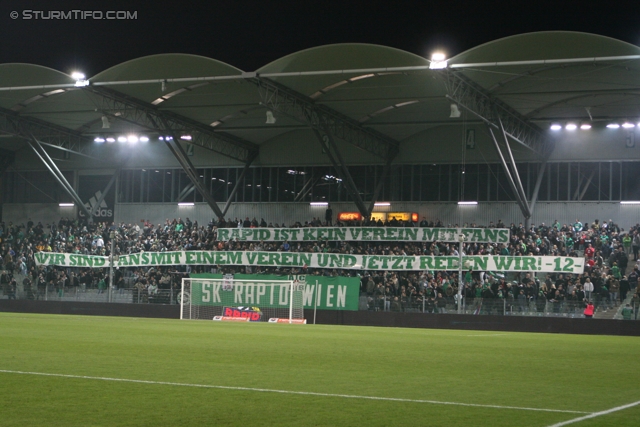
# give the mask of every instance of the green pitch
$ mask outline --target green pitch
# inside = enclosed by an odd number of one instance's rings
[[[212,322],[101,317],[37,315],[0,313],[0,426],[10,426],[468,426],[549,426],[640,401],[638,362],[640,339],[631,337],[589,336],[471,331],[266,324],[232,324]],[[571,424],[577,426],[640,426],[640,404]]]

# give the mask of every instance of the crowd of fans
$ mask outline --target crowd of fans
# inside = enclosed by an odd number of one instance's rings
[[[206,250],[320,252],[372,255],[458,255],[458,244],[439,242],[340,242],[319,240],[314,242],[257,242],[221,241],[217,239],[217,228],[241,227],[263,227],[278,228],[287,226],[255,219],[211,221],[205,225],[189,219],[168,219],[162,224],[130,224],[86,223],[76,219],[61,218],[58,222],[45,225],[28,220],[25,224],[0,223],[0,283],[6,296],[15,298],[16,274],[20,274],[32,297],[38,298],[45,288],[61,293],[70,288],[83,289],[94,288],[103,293],[108,285],[108,269],[45,267],[35,265],[34,253],[44,251],[109,256],[113,245],[114,255],[157,251]],[[508,305],[510,310],[567,313],[580,312],[587,300],[593,300],[601,310],[608,310],[624,301],[628,293],[636,290],[640,272],[637,265],[629,266],[629,254],[638,262],[640,247],[640,225],[636,224],[626,231],[612,221],[584,223],[576,219],[574,224],[544,223],[526,228],[521,224],[506,225],[500,220],[487,227],[510,228],[509,244],[466,243],[463,250],[465,255],[548,255],[586,258],[585,274],[550,274],[534,277],[530,274],[469,271],[465,273],[463,293],[466,307],[476,312],[492,313],[502,310]],[[136,288],[146,301],[152,301],[160,291],[175,288],[181,277],[191,272],[338,275],[360,276],[362,295],[366,295],[369,310],[445,312],[456,301],[459,284],[458,271],[438,271],[389,272],[328,269],[233,266],[220,268],[207,266],[173,266],[156,268],[123,268],[116,271],[113,289]],[[303,223],[297,222],[287,227],[349,226],[444,227],[442,221],[428,221],[424,218],[418,223],[391,220],[386,222],[369,220],[344,224],[316,218]],[[640,303],[637,292],[632,300],[636,309]],[[475,224],[463,224],[462,227],[479,227]]]

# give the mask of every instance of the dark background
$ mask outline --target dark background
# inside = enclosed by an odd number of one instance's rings
[[[619,39],[636,45],[640,43],[640,14],[637,2],[619,1],[580,2],[576,1],[434,1],[420,0],[368,1],[286,1],[272,0],[252,1],[234,0],[201,2],[125,1],[28,1],[7,0],[0,2],[0,64],[18,62],[39,64],[68,73],[76,69],[81,70],[89,77],[103,70],[127,60],[158,53],[187,53],[207,56],[230,64],[246,71],[252,71],[278,58],[297,51],[325,44],[353,42],[387,45],[427,57],[436,49],[444,49],[449,57],[480,44],[511,35],[535,31],[558,30],[590,32]],[[23,20],[22,13],[25,9],[46,11],[57,10],[121,10],[137,12],[137,19],[120,21],[72,20]],[[10,17],[12,10],[22,15],[15,20]]]

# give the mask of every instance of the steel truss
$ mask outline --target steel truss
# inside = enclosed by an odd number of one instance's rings
[[[12,135],[23,139],[30,140],[32,135],[42,144],[68,152],[92,158],[88,153],[92,146],[91,139],[78,132],[35,118],[22,116],[13,111],[2,108],[0,108],[0,133]]]
[[[31,134],[27,141],[29,146],[50,172],[54,178],[73,200],[78,207],[86,216],[89,222],[93,222],[93,216],[79,196],[52,159],[35,136]]]
[[[291,117],[310,126],[312,129],[329,133],[334,137],[344,141],[375,155],[386,162],[388,158],[395,158],[399,150],[399,143],[393,139],[377,131],[363,127],[360,123],[328,107],[316,104],[313,100],[308,97],[269,79],[258,77],[252,80],[258,87],[262,101],[266,108]]]
[[[505,103],[487,93],[484,89],[463,76],[461,72],[445,69],[442,74],[445,80],[445,85],[448,93],[446,97],[482,120],[491,127],[501,132],[501,122],[506,136],[543,157],[553,149],[552,141],[546,137],[540,128],[533,124],[515,110]]]
[[[2,176],[7,169],[12,165],[15,159],[15,154],[13,151],[2,149],[0,149],[0,176]]]
[[[381,177],[369,206],[365,205],[344,161],[335,139],[340,139],[374,155],[385,161],[385,171],[399,152],[399,143],[393,139],[377,131],[363,127],[360,123],[328,107],[316,104],[313,100],[306,96],[271,80],[259,77],[251,80],[258,86],[262,102],[266,108],[278,113],[286,115],[309,126],[314,132],[324,151],[328,156],[337,173],[344,181],[347,191],[353,199],[360,213],[365,217],[369,217],[386,174]]]
[[[216,132],[210,126],[172,112],[160,109],[153,105],[102,86],[87,86],[83,90],[95,95],[98,110],[104,114],[137,124],[146,128],[170,135],[189,135],[192,139],[186,142],[220,154],[232,159],[245,163],[259,152],[258,145],[224,132]]]

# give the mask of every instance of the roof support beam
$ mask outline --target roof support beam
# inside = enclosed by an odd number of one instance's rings
[[[391,166],[391,162],[390,160],[385,163],[383,169],[382,174],[379,179],[371,199],[368,210],[369,216],[374,208],[377,201],[385,180],[389,173]]]
[[[450,70],[443,70],[443,75],[448,94],[447,98],[484,121],[491,128],[500,130],[499,120],[503,122],[504,132],[508,137],[541,156],[552,148],[552,141],[548,139],[541,129],[529,121],[523,116],[505,103],[490,95],[484,89],[465,77],[461,73]]]
[[[15,159],[15,154],[13,151],[2,149],[0,149],[0,175],[1,177],[4,173],[14,161]]]
[[[179,137],[184,134],[191,135],[191,140],[187,142],[244,163],[251,157],[258,153],[259,147],[253,143],[223,132],[216,132],[208,125],[172,112],[160,109],[154,105],[102,86],[88,86],[82,89],[95,96],[99,111],[145,127]]]
[[[46,151],[35,137],[36,136],[31,135],[31,139],[27,140],[29,146],[40,159],[53,176],[54,178],[74,201],[78,207],[86,216],[89,222],[93,222],[93,215],[87,208],[83,202]]]
[[[195,168],[189,159],[186,153],[180,144],[176,139],[176,135],[170,138],[165,138],[165,143],[180,164],[194,186],[200,193],[219,219],[223,216],[222,212],[211,194],[207,190],[203,183],[200,180]]]
[[[255,156],[250,158],[246,163],[241,174],[238,178],[234,187],[225,204],[222,214],[221,218],[223,218],[226,214],[231,205],[232,200],[243,182],[245,176],[251,164],[255,158]]]
[[[304,201],[304,198],[310,193],[320,180],[323,177],[320,175],[315,177],[311,175],[304,185],[300,192],[297,195],[293,201],[296,202]]]
[[[492,138],[496,149],[498,153],[504,170],[511,188],[514,193],[517,202],[525,219],[529,219],[531,215],[526,199],[523,199],[518,189],[508,165],[502,152],[498,141],[494,133],[494,130],[489,126],[487,126],[490,134]]]
[[[501,132],[503,137],[504,145],[506,148],[509,157],[511,169],[518,193],[520,198],[527,209],[529,216],[531,216],[531,212],[527,202],[527,196],[524,190],[513,154],[501,119],[498,117]]]
[[[93,215],[97,214],[100,209],[100,205],[104,200],[106,196],[115,182],[120,172],[120,169],[117,169],[103,191],[101,192],[100,196],[91,210],[91,218],[93,218]]]
[[[399,143],[393,139],[375,130],[363,127],[360,123],[326,106],[317,104],[310,98],[272,80],[258,76],[252,80],[258,87],[262,101],[266,108],[278,113],[286,115],[311,127],[314,131],[327,133],[333,137],[347,142],[384,160],[395,158],[399,150]]]
[[[331,134],[327,132],[321,132],[315,129],[313,129],[324,151],[328,154],[329,158],[337,173],[344,180],[348,192],[354,200],[357,208],[364,217],[369,217],[370,213],[365,206],[358,190],[339,151]]]
[[[75,131],[35,118],[22,116],[13,111],[2,108],[0,108],[0,132],[18,137],[29,141],[33,136],[42,144],[58,149],[97,160],[95,157],[88,155],[89,150],[92,146],[90,139]]]

